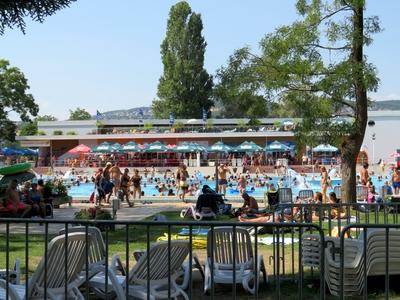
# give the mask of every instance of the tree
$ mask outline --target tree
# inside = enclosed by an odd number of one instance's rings
[[[36,116],[39,109],[32,95],[28,93],[29,87],[28,82],[23,73],[17,67],[11,67],[7,60],[0,59],[0,136],[1,136],[0,140],[14,141],[15,137],[16,127],[15,123],[9,119],[9,114],[12,112],[17,114],[23,122],[29,122],[31,116]]]
[[[213,104],[211,97],[213,83],[212,78],[204,68],[204,56],[206,45],[202,32],[203,27],[200,14],[193,13],[187,2],[179,2],[171,8],[168,19],[166,36],[161,45],[161,54],[164,67],[164,71],[159,81],[157,94],[159,99],[153,101],[152,108],[155,116],[161,118],[168,118],[169,113],[174,112],[176,118],[201,118],[202,114],[202,108],[208,111]]]
[[[0,35],[3,34],[6,27],[10,28],[17,27],[23,32],[25,32],[25,23],[24,18],[28,16],[35,21],[43,22],[45,17],[49,16],[53,14],[57,11],[64,8],[69,6],[69,4],[77,0],[23,0],[25,1],[17,0],[2,0],[0,6]]]
[[[36,121],[55,121],[59,120],[55,117],[51,115],[41,115],[43,116],[38,116],[36,117]]]
[[[78,107],[74,110],[70,110],[70,115],[69,120],[89,120],[92,118],[90,114],[84,109],[82,109]]]
[[[282,26],[262,40],[262,55],[259,60],[264,79],[265,88],[277,99],[284,99],[294,104],[304,121],[296,127],[299,140],[337,140],[341,150],[342,160],[341,168],[342,174],[342,199],[346,202],[353,202],[356,198],[356,159],[363,140],[367,123],[368,91],[376,91],[379,83],[374,66],[367,62],[363,49],[372,42],[371,35],[380,31],[379,21],[377,17],[364,17],[365,0],[297,0],[297,9],[302,18],[289,26]],[[334,122],[337,115],[347,116],[351,122]]]
[[[34,122],[26,122],[22,124],[19,131],[19,135],[22,136],[32,136],[37,135],[38,131],[38,126],[36,121],[32,121]]]
[[[226,67],[221,67],[217,72],[216,77],[218,82],[214,88],[213,94],[216,105],[219,109],[220,116],[227,118],[240,118],[247,117],[251,118],[268,117],[268,98],[263,89],[263,83],[258,76],[257,71],[257,63],[250,54],[250,48],[243,48],[236,51],[230,56]]]

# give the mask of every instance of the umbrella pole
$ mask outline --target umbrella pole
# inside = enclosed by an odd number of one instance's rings
[[[218,163],[219,165],[218,160],[218,155],[219,155],[217,152],[215,167],[215,189],[217,192],[218,193],[219,193],[218,186]]]

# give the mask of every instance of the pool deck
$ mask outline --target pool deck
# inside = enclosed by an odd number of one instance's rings
[[[164,211],[179,211],[183,208],[188,206],[190,204],[179,202],[154,202],[150,204],[135,203],[135,206],[131,208],[125,202],[121,203],[121,208],[117,211],[116,218],[119,221],[138,221]],[[75,213],[84,208],[94,207],[94,204],[74,204],[70,207],[67,205],[62,205],[60,208],[54,209],[54,220],[64,220],[68,221],[73,220]],[[9,230],[10,234],[24,234],[26,229],[25,224],[14,224],[9,224]],[[29,234],[43,234],[45,231],[45,226],[39,224],[29,224]],[[48,230],[49,234],[55,234],[66,226],[62,224],[48,224]],[[6,233],[6,224],[0,224],[0,233]],[[107,206],[103,208],[111,211],[111,207]],[[235,203],[234,206],[240,205],[239,203]]]

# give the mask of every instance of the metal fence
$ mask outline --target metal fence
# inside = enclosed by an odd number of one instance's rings
[[[129,295],[140,291],[148,300],[159,279],[151,277],[160,273],[163,268],[168,274],[163,295],[168,298],[173,297],[175,284],[183,284],[177,276],[188,280],[184,292],[189,299],[209,298],[234,299],[241,298],[252,299],[275,298],[303,299],[308,298],[325,299],[327,291],[342,298],[361,294],[364,299],[368,299],[368,280],[370,264],[364,257],[375,257],[368,243],[372,238],[369,233],[376,229],[383,230],[383,235],[377,238],[381,264],[377,273],[385,277],[384,288],[380,292],[383,298],[389,299],[391,295],[390,277],[400,273],[400,257],[394,248],[400,246],[400,235],[392,234],[393,230],[400,229],[400,225],[389,223],[397,220],[398,212],[384,208],[369,211],[359,211],[360,205],[343,205],[350,213],[359,212],[360,216],[353,225],[350,220],[324,220],[307,223],[309,205],[292,204],[292,208],[298,206],[304,220],[299,222],[246,223],[207,221],[198,222],[146,221],[127,222],[113,221],[83,221],[0,219],[0,248],[4,254],[0,259],[0,266],[6,269],[1,274],[5,280],[0,282],[0,299],[18,299],[14,294],[13,262],[17,256],[22,259],[21,288],[45,299],[57,293],[66,298],[73,293],[82,295],[83,299],[97,299],[100,295],[106,299],[128,299]],[[254,288],[254,294],[248,293],[238,284],[242,269],[247,267],[245,274],[260,274],[259,263],[262,255],[270,279],[265,286],[261,277],[254,276],[252,282]],[[187,231],[187,251],[184,255],[185,261],[180,269],[176,272],[177,253],[172,250],[178,233],[183,227]],[[82,226],[85,248],[80,250],[83,258],[79,269],[75,251],[77,246],[69,247],[67,243],[75,237],[73,226]],[[350,249],[355,242],[363,257],[353,273],[349,270],[347,253],[358,253]],[[51,249],[55,236],[64,238],[64,245],[57,251],[61,258],[55,262]],[[202,270],[208,263],[209,292],[204,294],[204,280],[194,268]],[[159,236],[163,236],[166,252],[159,251],[153,256],[153,245]],[[360,288],[352,293],[346,291],[350,281],[360,270],[364,271],[356,278]],[[221,227],[227,228],[233,232],[225,245],[217,233]],[[242,228],[246,228],[252,236],[249,248],[243,249]],[[230,276],[224,285],[218,284],[222,281],[217,272],[222,270]],[[369,219],[370,224],[356,224],[365,220],[368,214],[375,215],[377,210],[380,217]],[[71,272],[75,267],[80,279],[71,285]],[[329,237],[334,224],[339,225],[338,238]],[[208,235],[198,248],[201,239],[196,234],[203,230],[208,231]],[[251,263],[243,264],[243,253],[250,252]],[[307,261],[306,253],[316,256],[315,266]],[[93,225],[104,230],[100,236],[96,236],[92,230]],[[151,258],[145,260],[141,270],[138,266],[143,255]],[[119,272],[119,280],[115,282],[110,274]],[[320,214],[333,208],[320,206]],[[310,253],[310,241],[316,241],[315,246]],[[118,284],[122,295],[115,292]],[[270,245],[263,245],[266,239],[270,240]],[[119,253],[120,261],[112,256]],[[221,263],[221,257],[225,257],[226,263]],[[97,283],[97,288],[92,284],[95,278]],[[158,255],[160,260],[152,261]],[[134,274],[140,270],[141,276]],[[54,288],[55,280],[59,286]],[[98,271],[97,277],[91,277]]]

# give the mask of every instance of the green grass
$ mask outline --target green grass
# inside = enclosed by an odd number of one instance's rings
[[[135,250],[147,248],[147,230],[146,226],[140,225],[131,225],[126,229],[117,229],[114,231],[109,231],[107,236],[109,249],[110,259],[112,254],[118,254],[125,264],[126,258],[126,244],[129,248],[129,264],[131,267],[134,263],[132,252]],[[297,283],[292,281],[293,277],[298,276],[298,251],[299,243],[279,248],[282,256],[284,252],[284,259],[281,266],[281,272],[283,272],[283,262],[285,266],[284,270],[286,274],[282,283],[281,291],[283,299],[297,299],[299,294]],[[32,234],[28,236],[28,258],[28,273],[32,274],[44,253],[44,235],[36,234]],[[24,234],[10,234],[9,245],[9,255],[11,264],[17,256],[21,261],[22,272],[25,273],[25,255],[26,251]],[[319,277],[316,271],[312,277],[309,269],[305,269],[305,277],[302,287],[303,293],[303,297],[307,299],[319,299]],[[273,246],[258,245],[258,253],[263,255],[264,259],[270,279],[273,279],[273,267],[269,263],[269,258],[274,255]],[[151,242],[155,242],[158,238],[168,232],[168,227],[160,225],[152,225],[148,234]],[[229,285],[218,285],[215,291],[215,296],[221,299],[231,299],[232,295],[232,287]],[[269,285],[260,289],[260,299],[274,299],[276,294],[276,286],[270,283]],[[380,284],[374,289],[374,281],[369,286],[369,292],[368,299],[383,299],[383,291],[378,288],[383,289],[384,284]],[[367,215],[362,215],[361,222],[366,221],[369,217],[369,222],[374,223],[378,221],[383,224],[384,215],[381,211],[376,218],[374,212]],[[168,212],[160,212],[171,221],[182,221],[178,212],[166,211]],[[195,283],[193,299],[202,299],[202,288],[200,283]],[[0,234],[0,251],[5,254],[6,248],[6,243],[5,234]],[[248,295],[238,286],[237,291],[239,299],[253,299],[253,296]],[[195,249],[194,251],[203,262],[206,255],[205,249]],[[227,216],[219,216],[217,220],[227,222],[236,222],[236,219],[232,219]],[[170,226],[171,235],[177,234],[183,226]],[[399,299],[400,291],[391,291],[390,299]],[[0,255],[0,267],[5,268],[6,255]],[[321,225],[327,235],[329,222],[322,222]],[[392,214],[387,222],[397,222],[396,217]],[[286,232],[284,238],[291,238],[292,232]],[[398,282],[391,282],[391,288],[396,287]],[[293,230],[294,237],[298,237],[298,230]],[[206,221],[199,221],[199,226]],[[327,299],[334,299],[334,297],[328,296]],[[292,262],[292,254],[294,258],[294,265]],[[153,220],[153,216],[146,219]],[[350,214],[355,215],[354,210]],[[267,234],[261,236],[272,236]],[[346,223],[342,221],[342,226]],[[49,236],[49,240],[54,236]]]

